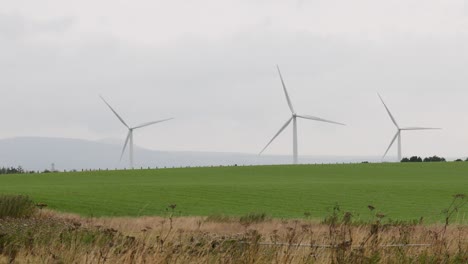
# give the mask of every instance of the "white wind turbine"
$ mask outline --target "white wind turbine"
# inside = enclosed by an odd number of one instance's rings
[[[407,127],[401,128],[397,123],[395,119],[388,108],[379,93],[378,95],[384,106],[387,112],[397,129],[397,131],[386,151],[382,158],[383,160],[394,143],[397,138],[398,138],[398,161],[399,163],[402,159],[401,133],[402,131],[419,130],[437,130],[442,128],[436,128],[416,127]]]
[[[296,113],[294,109],[289,96],[283,79],[278,65],[277,68],[281,81],[287,102],[292,114],[290,118],[286,122],[280,129],[263,149],[259,154],[260,156],[266,149],[288,125],[293,121],[293,163],[296,164],[298,163],[298,152],[297,131],[297,118],[307,119],[317,121],[331,123],[340,125],[344,125],[344,124],[312,116],[308,115],[300,115]]]
[[[133,145],[133,131],[136,129],[142,128],[148,126],[173,119],[174,118],[170,118],[151,122],[144,123],[140,125],[133,127],[128,126],[127,124],[122,118],[110,105],[101,95],[100,97],[104,102],[116,116],[128,130],[127,136],[121,153],[120,160],[121,160],[125,151],[127,145],[129,144],[129,156],[130,168],[132,169],[134,168],[133,151],[134,150]]]

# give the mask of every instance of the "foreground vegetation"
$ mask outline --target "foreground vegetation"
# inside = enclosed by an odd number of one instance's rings
[[[442,163],[359,164],[231,167],[111,171],[79,172],[41,174],[0,175],[0,194],[22,194],[30,196],[34,201],[47,204],[48,208],[58,211],[75,213],[86,216],[162,216],[166,214],[167,204],[177,204],[176,215],[181,216],[203,216],[216,215],[241,216],[253,212],[265,213],[274,218],[310,218],[319,220],[328,215],[336,204],[352,213],[355,219],[368,220],[372,217],[367,208],[368,204],[374,206],[388,218],[402,220],[418,220],[423,217],[425,223],[443,223],[444,217],[443,210],[451,200],[452,194],[465,193],[468,188],[468,163],[462,162]],[[468,211],[465,207],[454,216],[457,222],[468,223]]]
[[[447,220],[444,225],[422,225],[415,223],[388,220],[373,207],[368,209],[373,218],[366,222],[356,221],[351,213],[343,211],[337,207],[325,218],[320,222],[308,220],[287,220],[271,219],[263,214],[250,214],[240,217],[213,216],[209,217],[174,217],[177,205],[169,205],[166,217],[118,218],[85,218],[75,215],[58,213],[41,209],[30,209],[27,196],[14,199],[7,197],[10,207],[15,204],[16,210],[10,211],[13,215],[0,217],[0,263],[468,263],[468,225],[451,225],[453,213],[466,203],[466,197],[460,194],[454,196],[447,208]],[[23,215],[15,212],[29,211],[34,213]]]

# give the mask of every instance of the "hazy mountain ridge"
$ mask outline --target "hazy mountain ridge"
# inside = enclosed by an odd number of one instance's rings
[[[128,166],[128,152],[124,153],[123,160],[119,162],[122,146],[117,144],[103,142],[78,139],[34,137],[20,137],[0,140],[0,166],[21,166],[28,170],[40,170],[49,169],[53,162],[57,170],[86,169],[124,168]],[[206,152],[180,151],[158,151],[135,147],[135,167],[171,167],[204,166],[233,165],[289,164],[292,159],[290,155],[265,155],[259,156],[255,154]],[[323,163],[373,161],[378,161],[379,157],[320,157],[304,156],[300,158],[300,163]]]

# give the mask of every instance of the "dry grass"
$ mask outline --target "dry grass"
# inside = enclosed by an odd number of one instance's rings
[[[241,221],[235,218],[227,218],[217,223],[212,218],[200,217],[156,217],[126,218],[84,218],[70,214],[61,214],[43,209],[37,216],[29,219],[0,219],[0,263],[468,263],[468,226],[444,225],[387,224],[381,216],[366,224],[353,223],[351,215],[335,213],[323,223],[305,220],[262,219],[265,221]]]

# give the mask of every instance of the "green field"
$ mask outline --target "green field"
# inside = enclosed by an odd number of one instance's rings
[[[50,208],[61,211],[77,213],[88,216],[124,216],[165,215],[168,204],[177,204],[177,210],[182,215],[206,216],[219,214],[238,216],[253,212],[264,212],[273,217],[296,218],[304,217],[304,212],[309,212],[312,218],[322,218],[329,213],[334,205],[339,204],[343,211],[351,211],[356,218],[367,219],[371,214],[366,206],[371,205],[375,206],[377,211],[385,214],[388,218],[402,220],[419,219],[422,215],[427,222],[437,222],[443,219],[441,211],[449,205],[454,194],[461,193],[468,194],[468,162],[449,163],[421,163],[379,164],[267,166],[197,168],[120,171],[111,171],[41,174],[19,175],[0,175],[0,194],[27,194],[36,201],[48,204]],[[468,205],[457,214],[458,221],[468,222]]]

